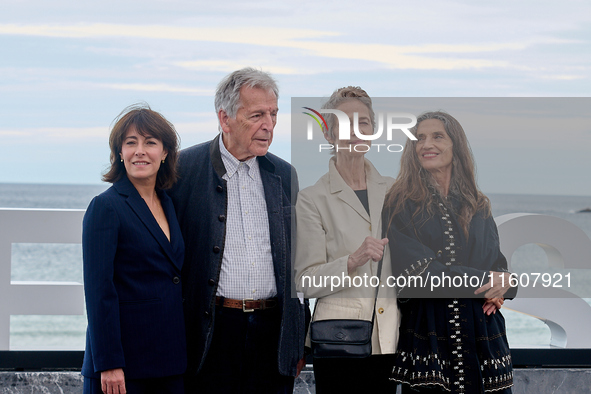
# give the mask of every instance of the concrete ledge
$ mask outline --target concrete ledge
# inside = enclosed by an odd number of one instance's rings
[[[534,368],[530,369],[515,369],[513,394],[528,394],[532,393],[541,394],[551,393],[562,394],[579,394],[589,392],[591,385],[591,369],[577,369],[557,368],[553,369],[539,368]]]
[[[77,394],[82,393],[83,383],[83,378],[79,372],[0,372],[0,394],[34,394],[38,393],[49,394]]]
[[[539,394],[579,394],[588,390],[591,385],[591,369],[574,369],[558,368],[554,369],[544,368],[534,368],[530,369],[515,369],[515,385],[513,389],[514,394],[534,393]],[[49,394],[77,394],[82,393],[83,379],[79,372],[0,372],[0,394],[34,394],[38,393]],[[314,377],[311,368],[306,368],[296,381],[295,394],[315,394]]]
[[[514,381],[513,394],[579,394],[590,391],[591,385],[591,369],[559,368],[530,368],[526,369],[515,369],[514,376]],[[313,371],[306,369],[296,381],[296,387],[293,393],[302,394],[315,393]]]

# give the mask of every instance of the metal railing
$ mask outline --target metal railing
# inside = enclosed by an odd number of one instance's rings
[[[43,209],[0,209],[0,369],[32,370],[55,369],[76,369],[81,367],[83,351],[64,351],[10,350],[10,315],[84,315],[84,301],[83,284],[74,282],[11,281],[11,248],[14,243],[81,243],[82,220],[85,210]],[[588,332],[591,322],[591,307],[581,298],[553,298],[551,290],[544,299],[522,297],[506,303],[508,308],[531,315],[543,321],[549,326],[552,338],[547,349],[516,349],[512,350],[515,366],[591,366],[591,336]],[[496,218],[503,252],[509,259],[515,250],[524,244],[533,243],[540,245],[547,254],[549,266],[566,268],[587,269],[591,258],[591,240],[583,231],[568,221],[551,216],[528,214],[510,214]],[[520,289],[521,296],[525,289]]]

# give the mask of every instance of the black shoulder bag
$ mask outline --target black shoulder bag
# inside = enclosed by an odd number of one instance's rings
[[[310,332],[312,348],[312,354],[314,358],[364,358],[369,357],[372,353],[372,346],[371,341],[375,316],[375,309],[380,285],[378,283],[374,300],[373,312],[371,321],[354,319],[333,319],[314,321],[310,324]],[[381,278],[382,260],[380,260],[378,267],[378,278]]]

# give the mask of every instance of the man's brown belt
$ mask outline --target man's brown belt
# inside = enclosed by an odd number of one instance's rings
[[[276,307],[278,303],[276,298],[258,300],[248,299],[233,299],[220,297],[216,297],[216,305],[230,308],[241,309],[245,312],[252,312],[256,310],[263,310],[270,309]]]

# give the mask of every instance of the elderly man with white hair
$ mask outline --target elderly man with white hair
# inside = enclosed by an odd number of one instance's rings
[[[297,176],[292,166],[278,157],[267,152],[272,140],[278,112],[278,88],[272,77],[265,72],[246,67],[230,74],[221,81],[216,91],[215,104],[221,133],[211,141],[182,150],[179,160],[179,180],[171,193],[185,241],[186,251],[182,277],[188,348],[188,368],[185,381],[186,393],[292,393],[295,378],[303,366],[304,340],[309,311],[305,303],[294,297],[291,261],[291,214],[298,188]]]

